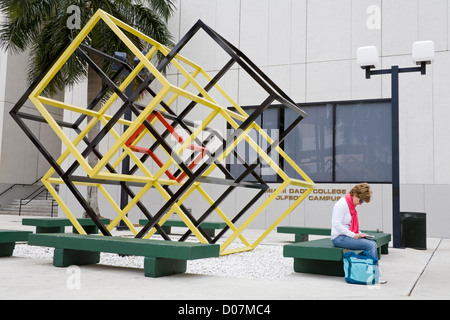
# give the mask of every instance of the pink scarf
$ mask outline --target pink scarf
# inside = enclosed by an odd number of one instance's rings
[[[351,221],[350,231],[354,233],[359,233],[359,223],[357,214],[356,207],[353,203],[353,197],[352,197],[349,192],[348,194],[346,194],[345,198],[349,207],[350,212],[352,220]]]

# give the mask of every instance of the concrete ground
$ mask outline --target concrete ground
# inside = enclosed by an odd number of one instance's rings
[[[292,270],[291,274],[276,280],[246,279],[214,276],[188,273],[158,278],[145,278],[142,269],[100,265],[82,266],[78,269],[52,267],[52,259],[34,259],[14,256],[0,259],[0,299],[43,299],[47,300],[58,299],[97,299],[204,300],[279,300],[316,299],[450,299],[450,274],[448,270],[450,263],[450,239],[427,238],[427,250],[403,249],[389,249],[389,255],[383,255],[380,264],[383,279],[388,280],[387,284],[371,286],[349,285],[340,277],[296,273]],[[20,225],[23,217],[0,215],[0,229],[23,230],[34,230],[34,228]],[[292,242],[294,236],[272,232],[261,245],[282,245]],[[76,275],[80,286],[72,287],[70,280]]]

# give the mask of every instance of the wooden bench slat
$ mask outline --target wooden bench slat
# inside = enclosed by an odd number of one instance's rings
[[[70,220],[66,218],[26,218],[22,219],[22,225],[42,227],[52,227],[69,226],[73,226]],[[81,218],[76,220],[83,226],[94,226],[95,222],[90,218]],[[101,223],[108,224],[110,221],[110,219],[100,219]]]
[[[205,229],[222,229],[226,227],[226,223],[224,222],[213,222],[205,221],[200,224],[201,227]],[[168,220],[164,222],[163,226],[186,227],[187,227],[184,221],[178,220]],[[149,220],[147,219],[140,219],[139,222],[142,225],[148,224]]]
[[[328,235],[328,237],[331,233],[331,229],[327,228],[320,228],[302,227],[284,226],[280,226],[276,228],[278,233],[300,234],[305,234],[324,235]]]
[[[13,230],[0,229],[0,243],[14,242],[19,241],[28,241],[28,236],[32,233],[31,231]]]
[[[65,233],[65,226],[73,226],[73,233],[78,233],[78,232],[69,219],[65,218],[26,218],[22,220],[22,225],[36,226],[36,233]],[[82,218],[77,220],[83,228],[86,233],[91,234],[98,234],[98,228],[94,221],[90,218]],[[102,224],[106,225],[110,223],[110,219],[102,218],[100,220]]]
[[[320,228],[308,227],[288,226],[280,226],[276,228],[278,233],[295,234],[295,242],[303,242],[309,240],[309,235],[316,235],[331,236],[331,228]],[[379,233],[383,233],[380,231],[363,230],[361,232],[370,234]]]
[[[200,225],[206,234],[212,238],[215,236],[215,229],[222,229],[226,227],[228,225],[224,222],[213,222],[205,221],[200,224]],[[184,221],[178,220],[166,220],[162,226],[161,226],[166,233],[169,234],[172,232],[171,227],[183,227],[187,228],[186,223],[185,225]],[[145,225],[150,221],[147,219],[140,219],[139,222],[141,225]],[[157,230],[157,234],[159,233]]]

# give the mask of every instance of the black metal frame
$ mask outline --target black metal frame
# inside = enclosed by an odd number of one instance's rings
[[[226,73],[236,63],[252,77],[267,93],[269,97],[232,133],[223,138],[214,130],[210,130],[210,137],[203,141],[195,141],[205,147],[212,136],[222,139],[223,145],[222,152],[209,152],[206,160],[194,172],[184,163],[164,140],[170,133],[168,129],[161,134],[145,119],[143,125],[156,139],[149,150],[154,151],[160,146],[174,157],[181,169],[174,174],[178,175],[183,172],[187,174],[187,179],[174,193],[167,184],[162,186],[171,197],[153,216],[139,200],[136,204],[149,221],[135,237],[140,238],[155,226],[165,240],[171,240],[158,223],[162,217],[183,195],[196,182],[214,183],[228,186],[227,190],[197,220],[183,205],[179,206],[183,212],[206,239],[213,244],[229,229],[228,225],[212,240],[200,225],[227,197],[236,187],[257,188],[258,192],[231,221],[235,223],[265,192],[269,187],[255,171],[259,158],[253,164],[248,164],[241,158],[237,156],[246,170],[238,177],[234,177],[217,159],[253,122],[261,114],[275,102],[296,112],[298,116],[292,124],[265,151],[267,153],[280,144],[283,140],[306,115],[294,102],[245,55],[201,21],[200,19],[183,38],[157,66],[158,72],[164,70],[175,57],[200,29],[207,33],[230,57],[229,61],[204,88],[207,93]],[[156,94],[148,87],[155,79],[154,75],[150,74],[144,78],[137,76],[138,88],[128,95],[121,91],[115,82],[123,71],[131,72],[132,68],[127,63],[82,44],[74,52],[80,57],[95,71],[105,84],[101,91],[88,107],[91,111],[111,89],[123,101],[122,105],[92,140],[84,136],[83,141],[87,146],[80,154],[85,158],[94,153],[100,160],[104,156],[98,151],[98,146],[111,129],[123,116],[128,110],[137,117],[144,108],[135,101],[145,90],[155,98]],[[135,195],[130,186],[143,185],[135,182],[115,181],[73,175],[75,171],[81,164],[76,160],[64,171],[22,119],[46,122],[43,117],[19,112],[29,95],[52,67],[53,61],[33,83],[9,113],[54,169],[103,234],[107,236],[111,235],[76,187],[74,182],[86,182],[119,185],[128,196],[134,199]],[[191,123],[183,118],[198,104],[194,100],[178,115],[162,101],[160,105],[167,111],[164,115],[167,119],[171,119],[174,128],[178,125],[192,134]],[[93,54],[121,66],[111,79],[88,55]],[[223,172],[226,178],[202,177],[203,173],[214,163]],[[57,122],[60,126],[73,129],[78,135],[81,131],[79,127],[87,116],[83,114],[73,123]],[[256,178],[257,183],[242,182],[250,173]],[[105,168],[111,173],[117,173],[113,167],[108,163]],[[129,170],[129,174],[133,174],[139,169],[137,164]],[[183,241],[191,234],[191,229],[181,237],[180,241]],[[146,154],[139,159],[143,163],[150,157]],[[54,61],[65,51],[69,43],[60,52]]]

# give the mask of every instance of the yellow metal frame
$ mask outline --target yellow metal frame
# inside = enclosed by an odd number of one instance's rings
[[[57,161],[60,166],[69,156],[73,156],[87,175],[91,178],[143,183],[142,188],[123,210],[101,184],[77,182],[76,185],[95,185],[118,214],[106,228],[110,231],[123,220],[134,234],[138,233],[126,215],[151,188],[155,188],[167,201],[171,198],[162,185],[183,185],[175,181],[161,178],[170,166],[178,164],[169,154],[169,160],[153,174],[139,159],[125,143],[165,98],[169,98],[166,104],[170,107],[180,96],[193,101],[210,110],[209,114],[176,151],[178,155],[182,154],[216,117],[220,117],[234,128],[238,128],[237,121],[245,121],[249,115],[216,83],[214,87],[237,111],[235,112],[219,105],[195,78],[202,76],[209,82],[213,79],[204,69],[181,55],[176,55],[171,63],[186,79],[180,87],[171,84],[149,60],[159,51],[165,55],[169,54],[169,49],[102,10],[98,10],[30,95],[30,99],[37,109],[64,144],[66,148]],[[112,128],[108,133],[115,139],[114,143],[94,167],[90,166],[77,147],[97,122],[105,125],[113,117],[106,113],[119,97],[115,92],[97,112],[41,96],[42,92],[100,20],[111,29],[139,60],[139,64],[126,78],[118,88],[123,92],[144,67],[153,74],[163,87],[133,122],[121,119],[116,123],[128,126],[126,131],[120,134]],[[223,161],[241,142],[246,143],[282,178],[282,183],[249,216],[239,227],[233,224],[226,214],[218,206],[215,210],[233,232],[221,245],[221,255],[254,249],[275,227],[299,205],[315,187],[314,183],[281,148],[275,147],[276,152],[305,180],[291,179],[250,136],[250,132],[254,130],[271,145],[274,140],[254,121],[247,129],[239,133],[233,144],[223,151],[217,161]],[[252,243],[245,238],[242,233],[268,206],[274,199],[290,185],[305,187],[307,190],[277,218],[275,222]],[[46,105],[93,117],[73,141],[69,138],[47,110]],[[180,207],[195,191],[200,193],[211,206],[214,202],[199,182],[195,182],[159,221],[162,226],[174,212],[183,220],[200,242],[207,243],[207,241]],[[63,180],[53,177],[55,171],[52,167],[41,180],[80,234],[87,234],[66,204],[56,191],[52,184],[64,184]],[[113,174],[105,168],[119,153],[118,157],[112,165],[115,169],[127,155],[136,163],[144,176]],[[122,31],[128,32],[154,46],[145,56]],[[240,239],[245,247],[226,250],[236,238]],[[214,163],[204,172],[203,177],[210,176],[217,167]],[[184,63],[195,70],[190,74],[180,63]],[[143,238],[149,238],[155,233],[156,229],[152,228]],[[145,129],[136,142],[149,132]],[[186,90],[190,85],[195,93]],[[165,112],[163,107],[160,112]]]

